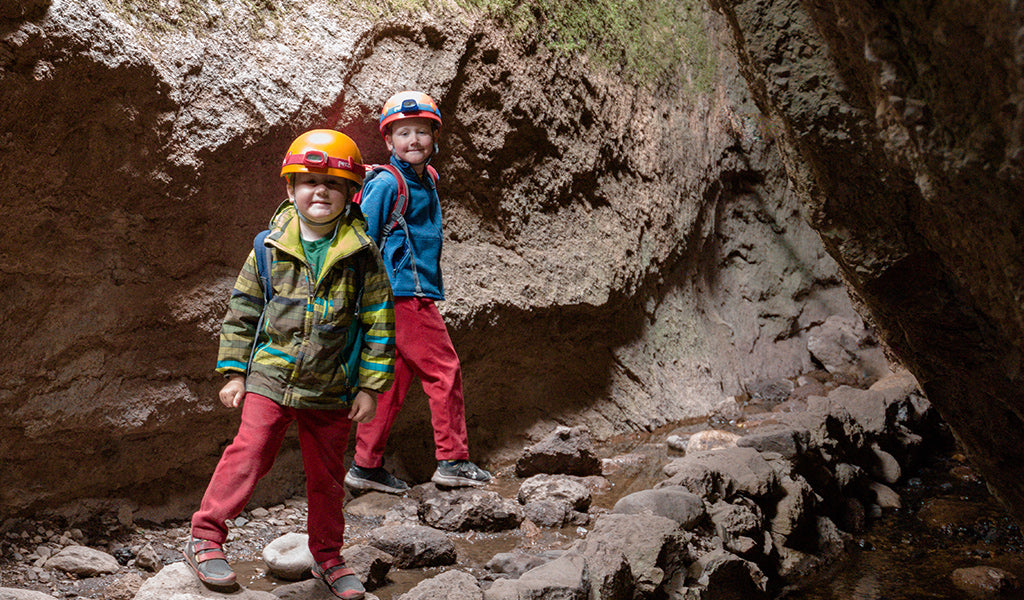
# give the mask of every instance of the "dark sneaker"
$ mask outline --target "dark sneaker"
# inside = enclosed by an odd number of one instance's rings
[[[236,580],[236,576],[227,561],[220,544],[207,540],[190,537],[183,552],[188,564],[203,584],[217,589],[234,587]]]
[[[365,594],[365,588],[351,569],[346,566],[344,560],[339,557],[329,559],[320,563],[315,563],[311,570],[313,575],[327,585],[333,595],[344,600],[361,600]]]
[[[345,476],[344,483],[354,490],[373,490],[391,494],[401,494],[409,489],[408,484],[389,473],[383,467],[365,468],[353,464]]]
[[[437,468],[431,479],[436,484],[449,487],[481,486],[491,480],[491,474],[487,471],[482,469],[468,460],[443,460],[438,462]]]

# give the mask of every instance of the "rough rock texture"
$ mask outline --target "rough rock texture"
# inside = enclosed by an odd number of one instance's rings
[[[848,2],[810,3],[797,0],[711,0],[731,28],[745,78],[771,132],[779,142],[788,173],[829,253],[837,259],[844,277],[872,317],[884,341],[909,368],[1003,502],[1020,519],[1024,519],[1024,482],[1015,474],[1024,457],[1024,234],[1024,205],[1021,201],[1024,118],[1024,5],[1018,2],[902,3],[898,6]]]
[[[637,88],[575,56],[558,56],[535,38],[512,38],[481,17],[465,13],[413,14],[373,21],[328,2],[135,3],[93,0],[38,0],[0,11],[0,219],[10,224],[0,243],[0,269],[5,301],[0,323],[5,358],[0,363],[0,454],[4,459],[0,514],[73,504],[84,512],[119,505],[124,519],[178,517],[192,511],[222,449],[235,432],[238,416],[215,401],[220,378],[212,373],[219,321],[244,254],[284,193],[277,168],[288,142],[303,129],[334,125],[357,139],[368,162],[386,159],[374,122],[382,100],[401,88],[422,88],[437,98],[446,119],[439,166],[446,223],[444,262],[448,300],[442,307],[463,362],[472,453],[479,462],[504,460],[559,425],[586,424],[598,438],[700,415],[753,381],[789,376],[812,367],[805,332],[833,314],[854,315],[832,260],[804,221],[770,139],[763,135],[733,59],[718,49],[715,82],[709,90]],[[432,473],[433,450],[424,401],[411,397],[393,434],[389,463],[420,482]],[[273,501],[302,488],[297,444],[290,438],[254,501]],[[713,48],[724,19],[710,12],[706,17]]]

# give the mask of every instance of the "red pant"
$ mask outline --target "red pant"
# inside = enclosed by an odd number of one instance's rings
[[[443,320],[433,300],[413,297],[395,297],[396,350],[395,379],[392,388],[378,396],[376,416],[371,422],[357,425],[354,463],[359,466],[369,468],[382,466],[384,451],[390,431],[403,403],[414,376],[418,376],[428,397],[435,442],[435,459],[440,460],[468,459],[468,438],[465,420],[460,363]]]
[[[345,473],[343,459],[351,423],[346,409],[330,410],[299,409],[284,407],[261,395],[248,393],[244,399],[239,430],[233,441],[225,450],[215,470],[198,511],[192,516],[192,536],[223,544],[228,534],[225,520],[237,517],[249,501],[257,483],[271,468],[280,448],[286,431],[292,421],[297,421],[307,488],[309,549],[318,562],[337,556],[343,543],[345,521],[343,511],[344,488],[342,484]]]

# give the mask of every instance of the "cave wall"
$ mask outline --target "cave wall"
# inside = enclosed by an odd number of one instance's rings
[[[438,158],[446,231],[444,259],[448,300],[441,307],[463,361],[472,453],[477,460],[497,467],[556,424],[587,424],[598,437],[645,430],[698,415],[756,382],[813,369],[805,337],[830,314],[855,315],[832,260],[806,222],[797,195],[730,55],[715,44],[726,21],[714,12],[705,15],[717,66],[711,89],[693,89],[687,67],[681,65],[677,85],[653,89],[634,85],[579,56],[556,55],[538,38],[514,38],[478,15],[447,12],[378,20],[341,12],[333,2],[267,3],[272,14],[254,15],[248,3],[228,1],[204,4],[199,26],[185,12],[133,13],[98,0],[54,0],[0,15],[0,217],[10,225],[0,244],[5,303],[0,322],[5,358],[0,364],[0,457],[0,515],[52,509],[75,515],[114,508],[151,519],[188,515],[237,425],[238,414],[217,403],[216,336],[231,285],[248,247],[284,194],[277,165],[291,138],[310,127],[336,127],[355,138],[368,162],[387,159],[374,124],[379,105],[397,89],[422,88],[437,99],[446,120]],[[411,396],[395,429],[388,465],[416,479],[430,476],[433,451],[422,394]],[[256,502],[278,499],[301,489],[301,465],[292,439],[259,491]]]
[[[1004,504],[1020,519],[1024,518],[1024,485],[1016,475],[1024,458],[1024,396],[1022,392],[1022,330],[1024,279],[1024,203],[1022,199],[1022,68],[1024,64],[1024,8],[1017,2],[878,3],[711,0],[711,4],[727,19],[744,78],[776,137],[789,174],[814,226],[854,293],[892,351],[910,368]]]

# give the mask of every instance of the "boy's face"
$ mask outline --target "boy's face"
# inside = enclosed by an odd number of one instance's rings
[[[299,172],[294,174],[293,182],[287,185],[289,199],[306,219],[315,223],[328,223],[335,219],[345,208],[350,197],[353,186],[349,180],[329,175]]]
[[[399,120],[393,123],[390,132],[384,137],[389,150],[395,153],[398,158],[413,165],[425,164],[433,152],[434,138],[433,120],[418,117]]]

